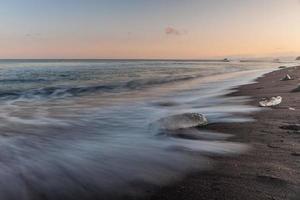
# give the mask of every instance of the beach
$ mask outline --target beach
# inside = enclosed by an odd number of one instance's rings
[[[279,70],[279,63],[273,62],[258,63],[185,61],[119,60],[43,60],[31,61],[13,60],[0,62],[0,118],[1,122],[0,131],[0,166],[0,199],[46,199],[50,200],[101,199],[248,199],[287,198],[296,194],[299,177],[298,163],[299,153],[297,137],[288,125],[296,122],[298,110],[297,102],[298,92],[290,93],[297,85],[299,71],[292,68]],[[283,96],[283,102],[278,106],[271,109],[262,109],[257,105],[260,97]],[[280,81],[288,72],[295,80]],[[293,66],[298,63],[286,62],[285,66]],[[258,76],[258,83],[252,84]],[[199,123],[205,126],[198,128]]]
[[[0,63],[0,200],[300,200],[300,0],[230,0],[153,1],[123,0],[119,1],[99,0],[88,1],[80,0],[65,1],[11,0],[1,2]]]
[[[299,104],[300,92],[291,92],[298,86],[300,75],[300,67],[293,67],[274,71],[258,78],[255,83],[240,86],[232,93],[227,97],[246,96],[251,96],[250,100],[247,104],[257,107],[260,99],[264,97],[269,97],[281,95],[283,99],[280,105],[270,108],[264,108],[259,111],[248,114],[246,114],[256,120],[252,122],[236,123],[219,123],[209,124],[205,129],[226,133],[235,134],[230,140],[235,142],[248,143],[252,148],[247,152],[238,156],[230,157],[215,157],[211,159],[215,162],[213,170],[204,171],[190,174],[185,179],[167,187],[163,187],[157,191],[149,191],[149,196],[145,199],[184,200],[212,200],[287,200],[289,199],[296,200],[300,199],[300,139],[299,130],[300,108]],[[294,80],[281,81],[287,74],[291,75]]]

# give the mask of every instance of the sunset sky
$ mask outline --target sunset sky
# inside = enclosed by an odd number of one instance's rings
[[[284,56],[300,54],[300,0],[0,0],[0,58],[164,58],[191,59],[236,56]]]

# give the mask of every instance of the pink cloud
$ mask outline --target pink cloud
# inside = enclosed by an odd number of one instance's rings
[[[182,35],[188,33],[186,31],[182,31],[175,28],[168,26],[170,27],[166,27],[165,30],[165,34],[170,35]]]

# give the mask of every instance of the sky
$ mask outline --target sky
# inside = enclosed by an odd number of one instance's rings
[[[293,56],[300,55],[300,0],[0,0],[0,58],[117,58],[124,59],[128,58],[163,59],[190,59],[213,58],[236,56],[246,57],[281,56]]]

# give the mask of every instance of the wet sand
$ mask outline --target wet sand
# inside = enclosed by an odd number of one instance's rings
[[[285,200],[289,199],[296,200],[300,200],[300,92],[292,92],[300,82],[300,67],[293,67],[272,72],[257,79],[257,83],[242,86],[228,96],[252,96],[250,104],[254,106],[258,106],[258,101],[263,97],[282,96],[283,102],[278,106],[271,108],[265,108],[258,112],[249,115],[255,119],[255,122],[237,123],[211,124],[206,128],[208,129],[236,135],[230,140],[245,143],[251,145],[251,151],[237,157],[224,158],[220,157],[212,159],[214,163],[214,169],[209,171],[196,173],[190,175],[182,181],[167,187],[164,187],[155,192],[149,192],[149,196],[145,199],[156,200],[245,200]],[[288,72],[295,80],[280,81]]]

